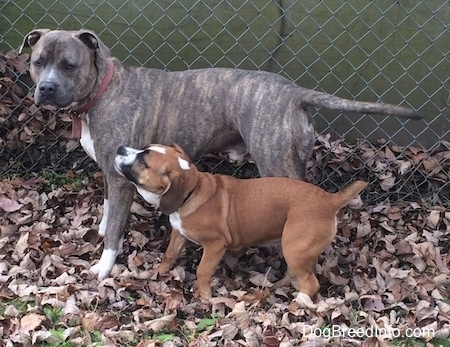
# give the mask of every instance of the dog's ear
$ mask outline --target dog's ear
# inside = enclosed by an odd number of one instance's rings
[[[20,47],[19,48],[19,53],[22,53],[23,49],[27,47],[31,47],[31,48],[38,42],[40,38],[52,30],[48,29],[37,29],[30,32],[25,36],[23,41]]]
[[[101,56],[103,58],[109,58],[111,55],[109,48],[104,44],[94,32],[87,30],[81,30],[77,32],[75,36],[77,37],[87,46],[93,51],[97,54]]]
[[[178,177],[170,180],[168,173],[163,180],[167,180],[167,185],[160,199],[159,208],[163,214],[168,215],[178,210],[178,209],[182,204],[184,200],[185,186],[185,181],[183,176]]]

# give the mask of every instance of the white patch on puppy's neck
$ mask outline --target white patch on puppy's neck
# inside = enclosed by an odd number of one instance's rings
[[[180,158],[178,158],[178,160],[180,167],[184,170],[190,170],[189,162],[187,160]]]
[[[142,197],[144,200],[150,204],[155,207],[159,207],[160,201],[160,196],[154,193],[148,191],[136,185],[135,185],[138,192]]]

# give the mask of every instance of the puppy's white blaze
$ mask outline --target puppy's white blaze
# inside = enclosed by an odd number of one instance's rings
[[[98,264],[95,265],[91,267],[90,271],[93,273],[97,274],[99,280],[103,280],[105,278],[109,275],[117,257],[118,253],[116,250],[109,249],[105,249],[102,254]]]
[[[180,166],[183,170],[190,170],[189,162],[184,159],[178,157],[178,161]]]
[[[148,191],[138,186],[136,186],[136,188],[138,192],[142,197],[145,201],[152,205],[156,207],[159,207],[160,201],[160,196],[154,193]]]
[[[108,199],[104,199],[103,210],[103,216],[99,225],[99,229],[98,232],[100,236],[104,237],[106,233],[107,222],[109,213],[109,204]]]
[[[83,120],[81,120],[81,137],[80,142],[83,148],[88,155],[95,161],[97,161],[94,147],[94,143],[90,133],[89,127],[87,123]]]
[[[166,148],[157,146],[152,146],[147,149],[153,151],[163,154],[166,154]]]

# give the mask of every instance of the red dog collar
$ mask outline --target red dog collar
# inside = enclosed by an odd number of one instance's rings
[[[82,130],[81,121],[80,115],[88,111],[99,99],[103,94],[110,82],[112,78],[114,71],[114,66],[113,62],[110,57],[108,60],[108,69],[104,79],[103,79],[95,97],[86,104],[81,108],[74,112],[70,112],[70,116],[72,121],[72,139],[80,139]]]

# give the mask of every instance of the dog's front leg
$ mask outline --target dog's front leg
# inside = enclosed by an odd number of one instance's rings
[[[103,176],[104,188],[103,215],[100,223],[98,232],[100,236],[105,237],[109,212],[108,188],[107,180],[106,179],[106,175]]]
[[[224,242],[216,242],[210,244],[204,245],[203,254],[197,270],[198,296],[203,299],[210,299],[212,295],[211,294],[211,283],[210,285],[211,278],[224,255],[226,250]]]
[[[169,244],[165,253],[164,254],[161,264],[154,270],[158,273],[164,273],[168,271],[174,264],[178,258],[180,254],[184,248],[187,239],[182,235],[176,229],[172,229],[171,233],[170,238]]]
[[[99,263],[91,267],[91,272],[96,273],[100,280],[105,278],[109,275],[117,257],[120,253],[122,249],[124,230],[128,217],[134,191],[134,189],[132,185],[120,178],[114,177],[107,178],[108,183],[108,187],[107,204],[107,214],[105,235],[104,242],[104,248]]]

